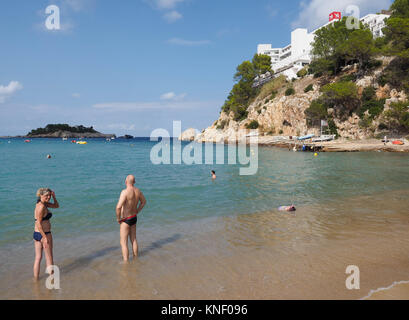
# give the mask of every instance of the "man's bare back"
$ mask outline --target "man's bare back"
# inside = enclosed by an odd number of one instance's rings
[[[136,239],[136,230],[137,216],[146,204],[146,200],[142,192],[138,188],[134,187],[135,181],[134,176],[130,175],[125,179],[126,188],[121,193],[116,209],[117,220],[120,225],[120,239],[124,261],[128,261],[129,257],[128,244],[128,236],[132,244],[132,246],[134,257],[136,257],[138,252],[138,247]]]
[[[128,188],[123,190],[121,193],[121,197],[125,197],[125,201],[123,204],[121,211],[121,219],[125,219],[138,213],[137,211],[138,207],[138,203],[140,202],[141,198],[141,193],[139,189],[135,187],[131,187],[133,188]]]

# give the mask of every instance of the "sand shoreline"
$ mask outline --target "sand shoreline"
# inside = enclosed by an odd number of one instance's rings
[[[271,146],[292,149],[296,145],[301,146],[304,144],[315,148],[322,152],[366,152],[370,151],[393,152],[409,152],[409,142],[405,139],[401,139],[404,143],[404,145],[393,145],[391,141],[385,144],[378,139],[352,140],[340,139],[331,141],[310,143],[307,140],[306,142],[293,140],[287,140],[275,141],[270,137],[259,137],[258,144],[262,146]]]
[[[407,189],[387,194],[394,199],[393,210],[375,195],[354,197],[335,207],[330,204],[301,207],[293,214],[285,214],[275,211],[270,211],[212,218],[152,228],[142,228],[137,231],[142,251],[140,258],[127,265],[120,264],[120,250],[117,242],[117,232],[94,235],[83,248],[77,244],[85,242],[77,238],[75,243],[68,243],[56,236],[56,257],[61,269],[63,291],[59,292],[48,292],[43,286],[45,278],[41,279],[40,286],[34,287],[29,279],[31,263],[31,244],[23,250],[25,254],[14,255],[8,258],[9,268],[3,264],[0,281],[4,290],[0,296],[4,299],[238,299],[361,299],[365,298],[376,299],[409,299],[409,286],[398,281],[404,280],[409,273],[409,265],[405,254],[409,247],[407,232],[409,219],[405,213]],[[348,290],[345,286],[347,265],[357,265],[361,273],[361,290]],[[366,200],[370,209],[363,212],[359,209],[359,204]],[[392,283],[397,284],[388,290],[382,290]],[[26,262],[17,264],[22,255]]]

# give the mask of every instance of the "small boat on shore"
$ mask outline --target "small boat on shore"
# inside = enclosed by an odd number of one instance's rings
[[[394,140],[392,143],[392,144],[397,145],[404,145],[404,142],[400,140]]]
[[[312,138],[316,135],[312,134],[308,134],[310,135],[301,136],[296,139],[300,141],[304,140],[307,140]]]
[[[334,139],[335,137],[335,135],[323,135],[321,136],[320,136],[312,138],[312,142],[317,142],[330,141]]]

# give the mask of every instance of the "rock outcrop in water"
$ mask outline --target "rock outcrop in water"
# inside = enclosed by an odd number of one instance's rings
[[[179,140],[186,141],[194,141],[196,139],[197,135],[196,130],[194,128],[190,128],[186,130],[178,137]]]
[[[72,127],[67,124],[49,124],[44,128],[40,128],[34,129],[28,133],[25,137],[30,138],[107,138],[116,137],[115,134],[104,134],[97,131],[92,127],[86,127],[81,125]]]
[[[58,131],[56,132],[47,134],[43,134],[33,135],[31,134],[24,137],[29,138],[107,138],[116,137],[116,135],[114,134],[105,134],[97,132],[93,133],[87,132],[82,133],[78,133],[66,131]]]

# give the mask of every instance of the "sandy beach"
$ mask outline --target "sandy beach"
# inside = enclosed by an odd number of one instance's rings
[[[295,143],[299,146],[305,144],[319,148],[323,152],[366,152],[370,151],[393,152],[409,152],[409,141],[405,139],[398,139],[403,141],[405,145],[394,145],[391,141],[385,144],[381,140],[377,139],[354,140],[340,139],[329,141],[312,143],[308,141],[282,140],[277,141],[274,137],[260,136],[258,141],[259,145],[266,146],[274,146],[292,149]]]
[[[14,250],[0,253],[8,256],[7,262],[2,262],[0,283],[3,289],[0,297],[4,299],[360,299],[368,297],[372,299],[409,299],[408,283],[398,284],[388,290],[378,290],[387,287],[392,283],[409,280],[409,236],[407,232],[409,220],[406,214],[408,191],[404,191],[385,194],[395,200],[395,206],[386,205],[378,196],[370,196],[347,198],[343,206],[328,203],[322,206],[301,207],[295,214],[272,211],[173,224],[164,228],[144,228],[138,234],[141,246],[141,257],[129,264],[121,264],[120,251],[115,240],[116,233],[109,233],[90,239],[80,238],[68,244],[57,238],[56,243],[56,260],[61,269],[61,291],[51,291],[44,288],[45,275],[34,285],[27,270],[31,265],[31,247]],[[357,265],[360,271],[360,290],[350,290],[345,287],[347,265]],[[365,211],[359,208],[365,202]]]

